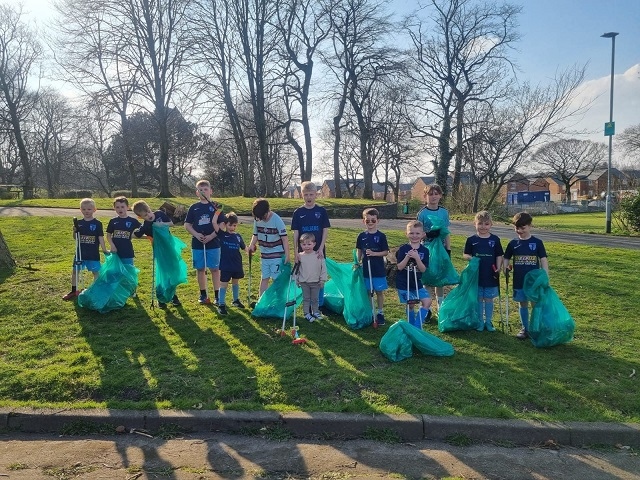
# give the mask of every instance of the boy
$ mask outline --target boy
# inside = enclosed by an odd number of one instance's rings
[[[239,298],[239,279],[244,277],[241,251],[246,250],[246,246],[240,234],[236,233],[236,229],[239,221],[237,216],[233,211],[226,215],[226,231],[221,229],[218,220],[221,212],[219,209],[215,211],[213,219],[213,226],[220,242],[220,287],[218,299],[218,310],[221,315],[226,315],[227,313],[225,298],[229,280],[232,284],[233,305],[238,308],[245,308]]]
[[[214,290],[215,303],[219,301],[220,276],[219,266],[220,262],[220,243],[212,223],[217,207],[210,199],[212,192],[209,180],[199,180],[196,184],[196,193],[200,201],[191,205],[187,213],[184,225],[186,230],[192,235],[192,252],[193,266],[197,271],[197,276],[200,293],[199,304],[210,304],[211,302],[208,296],[206,271],[207,267],[211,274]],[[223,214],[218,216],[217,221],[221,224],[226,223],[226,218]]]
[[[315,239],[315,244],[314,249],[317,253],[318,258],[325,258],[326,254],[325,250],[325,246],[330,226],[328,214],[325,208],[316,204],[317,188],[313,182],[306,181],[301,184],[301,191],[304,201],[304,205],[296,209],[293,213],[291,224],[291,229],[293,232],[293,240],[296,247],[294,250],[294,262],[299,263],[299,255],[302,250],[300,239],[304,233],[310,233],[314,235]],[[319,291],[318,305],[320,310],[323,306],[324,300],[324,290],[322,285]],[[305,314],[312,314],[315,312],[309,312],[305,311]]]
[[[148,237],[153,238],[153,223],[169,227],[173,226],[173,222],[164,211],[160,210],[153,212],[148,204],[145,201],[141,200],[134,203],[132,207],[133,210],[136,215],[144,220],[142,226],[132,232],[138,239],[145,235]],[[181,302],[175,294],[171,301],[172,305],[177,306],[181,306]],[[160,308],[166,308],[167,304],[163,302],[159,302],[158,304]]]
[[[396,253],[397,265],[396,287],[401,304],[408,304],[408,319],[409,323],[421,329],[423,324],[428,322],[431,316],[430,308],[432,301],[427,291],[420,283],[421,274],[425,272],[429,263],[429,251],[421,242],[424,236],[423,225],[417,221],[410,221],[406,227],[406,233],[409,243],[402,245]],[[409,265],[417,269],[415,276],[409,270],[408,281],[406,269]],[[413,306],[416,302],[422,304],[417,316]]]
[[[101,266],[100,261],[100,247],[105,255],[107,252],[103,231],[103,226],[101,222],[93,217],[96,210],[94,199],[89,198],[83,198],[80,203],[80,210],[83,216],[81,220],[77,221],[77,229],[75,224],[73,230],[74,237],[79,244],[79,253],[77,243],[74,258],[74,264],[71,277],[71,291],[62,297],[64,301],[69,301],[77,297],[81,293],[77,289],[77,277],[82,275],[82,269],[85,268],[93,274],[94,280],[98,275]]]
[[[432,222],[427,216],[435,216],[443,220],[444,226],[448,227],[450,222],[449,215],[447,209],[439,205],[443,195],[443,190],[439,185],[434,183],[425,187],[424,192],[427,204],[417,213],[417,221],[422,223],[426,235],[423,241],[426,245],[438,237],[439,231],[431,231]],[[444,287],[436,287],[435,291],[438,305],[441,305],[444,297]],[[444,247],[449,255],[451,255],[450,238],[448,234],[443,240]]]
[[[252,253],[256,251],[256,244],[260,246],[261,266],[261,281],[259,291],[260,297],[268,287],[271,279],[276,279],[280,273],[281,258],[284,254],[284,263],[287,264],[290,260],[289,246],[286,227],[280,216],[270,210],[269,202],[266,199],[260,198],[254,201],[252,208],[252,212],[254,219],[253,235],[247,252]]]
[[[305,313],[305,317],[310,323],[323,318],[319,310],[318,297],[318,293],[328,279],[325,259],[323,255],[318,255],[315,250],[316,242],[314,234],[309,232],[301,234],[300,242],[303,251],[298,254],[299,267],[296,276],[297,284],[302,288],[303,296],[303,310]]]
[[[523,340],[528,338],[529,302],[523,291],[524,276],[530,271],[541,268],[549,274],[547,254],[543,242],[539,239],[531,235],[532,221],[531,215],[526,212],[519,212],[512,218],[518,238],[510,241],[505,250],[503,268],[505,272],[510,268],[511,259],[513,259],[513,299],[520,304],[519,312],[522,324],[522,328],[515,338]]]
[[[111,253],[117,253],[123,264],[130,265],[134,265],[134,251],[131,239],[133,231],[141,227],[140,221],[128,215],[128,199],[122,195],[114,199],[113,204],[117,216],[109,221],[106,231]]]
[[[375,208],[368,208],[363,211],[363,220],[366,230],[358,235],[356,243],[358,261],[363,267],[363,272],[365,283],[369,292],[375,291],[377,302],[377,309],[376,322],[379,327],[385,324],[385,319],[383,311],[384,297],[384,291],[388,288],[384,260],[389,251],[386,235],[378,230],[377,226],[379,213]]]
[[[467,238],[464,249],[463,258],[469,260],[474,257],[480,257],[478,277],[478,311],[480,319],[480,326],[476,329],[481,332],[485,329],[490,332],[495,331],[492,321],[494,306],[494,300],[499,294],[499,272],[502,266],[504,252],[501,245],[500,238],[490,232],[492,221],[490,213],[486,211],[481,211],[476,214],[474,222],[477,233]]]

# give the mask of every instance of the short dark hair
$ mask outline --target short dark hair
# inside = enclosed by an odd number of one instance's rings
[[[531,225],[533,220],[532,216],[529,213],[525,212],[520,212],[516,214],[515,214],[513,218],[513,222],[516,228],[522,227],[524,226]]]
[[[128,199],[124,196],[119,196],[114,198],[113,205],[115,206],[116,203],[123,203],[129,206],[129,204]]]
[[[238,216],[234,213],[236,212],[228,212],[230,213],[226,214],[227,224],[238,224],[239,222]]]
[[[377,209],[373,208],[366,208],[365,210],[364,208],[362,215],[363,219],[367,218],[365,217],[368,216],[374,216],[377,218],[379,218],[379,213]]]
[[[253,203],[252,209],[252,213],[255,219],[260,220],[264,220],[266,216],[270,210],[270,206],[268,201],[263,198],[257,198]]]

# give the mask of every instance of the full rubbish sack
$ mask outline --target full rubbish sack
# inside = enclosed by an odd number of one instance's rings
[[[444,224],[443,220],[437,217],[430,215],[426,217],[431,221],[431,232],[435,231],[439,232],[437,237],[433,238],[426,246],[429,251],[429,264],[422,276],[422,284],[435,287],[442,287],[448,285],[454,285],[459,283],[459,276],[452,263],[451,259],[444,246],[443,239],[450,233]]]
[[[78,305],[83,308],[95,310],[101,313],[105,313],[123,307],[128,299],[136,290],[138,283],[138,276],[139,270],[132,265],[124,265],[117,254],[113,253],[106,256],[105,262],[101,267],[98,276],[95,280],[89,287],[82,291],[78,297]]]
[[[382,338],[379,347],[383,355],[391,361],[396,362],[409,358],[413,355],[413,349],[414,347],[424,355],[435,356],[451,356],[455,353],[453,346],[447,342],[427,332],[417,328],[405,321],[398,321],[390,327]]]
[[[449,293],[444,300],[438,312],[438,328],[440,332],[446,332],[460,330],[473,330],[478,328],[481,322],[478,310],[478,274],[480,263],[480,258],[474,256],[460,275],[460,284]]]

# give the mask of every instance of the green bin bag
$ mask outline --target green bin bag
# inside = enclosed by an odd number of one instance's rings
[[[438,312],[438,328],[440,332],[446,332],[460,330],[470,330],[477,329],[480,325],[480,321],[478,310],[478,274],[480,263],[480,258],[474,256],[460,275],[460,284],[451,291],[445,298]]]
[[[155,266],[155,285],[156,297],[160,303],[170,303],[175,294],[177,286],[180,284],[187,283],[187,266],[182,258],[181,252],[187,245],[180,239],[173,236],[169,230],[168,226],[153,223],[153,247]]]
[[[269,286],[262,295],[251,314],[258,318],[275,318],[282,319],[286,313],[287,318],[291,318],[293,313],[293,309],[297,308],[302,302],[302,289],[296,285],[295,278],[289,286],[291,278],[292,267],[291,263],[284,264],[282,259],[280,266],[280,274]],[[293,300],[295,298],[296,304],[289,307],[285,304]]]
[[[78,304],[80,307],[98,311],[104,313],[123,307],[127,300],[136,289],[138,284],[138,276],[139,270],[132,265],[124,265],[117,254],[108,254],[106,258],[105,262],[101,267],[99,274],[95,281],[86,289],[82,291],[78,298]]]
[[[443,220],[434,216],[427,216],[432,224],[431,231],[438,230],[440,234],[430,242],[426,246],[429,251],[429,262],[427,270],[422,274],[422,283],[427,286],[440,287],[448,285],[454,285],[459,283],[459,276],[453,265],[450,257],[445,248],[442,240],[450,233],[444,224]]]
[[[528,299],[535,303],[529,322],[529,337],[533,345],[538,348],[549,347],[570,342],[573,338],[575,327],[575,322],[555,291],[549,284],[549,279],[545,270],[537,269],[529,272],[525,275],[523,287],[524,292]]]
[[[328,309],[337,314],[342,314],[344,310],[344,297],[338,288],[335,281],[329,279],[324,286],[324,307]]]
[[[413,347],[419,350],[422,354],[432,356],[451,356],[455,353],[452,345],[425,331],[418,329],[407,322],[403,321],[398,321],[390,327],[382,338],[379,347],[383,355],[390,360],[394,362],[400,361],[413,356]]]
[[[342,314],[348,326],[354,330],[366,327],[373,323],[370,297],[366,287],[361,267],[353,268],[358,265],[357,258],[357,253],[355,249],[353,251],[353,263],[339,263],[332,259],[326,258],[327,271],[339,292],[343,295],[344,305]]]

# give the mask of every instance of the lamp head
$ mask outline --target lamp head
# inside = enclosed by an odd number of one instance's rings
[[[613,38],[619,34],[618,32],[608,32],[601,35],[601,37],[606,38]]]

